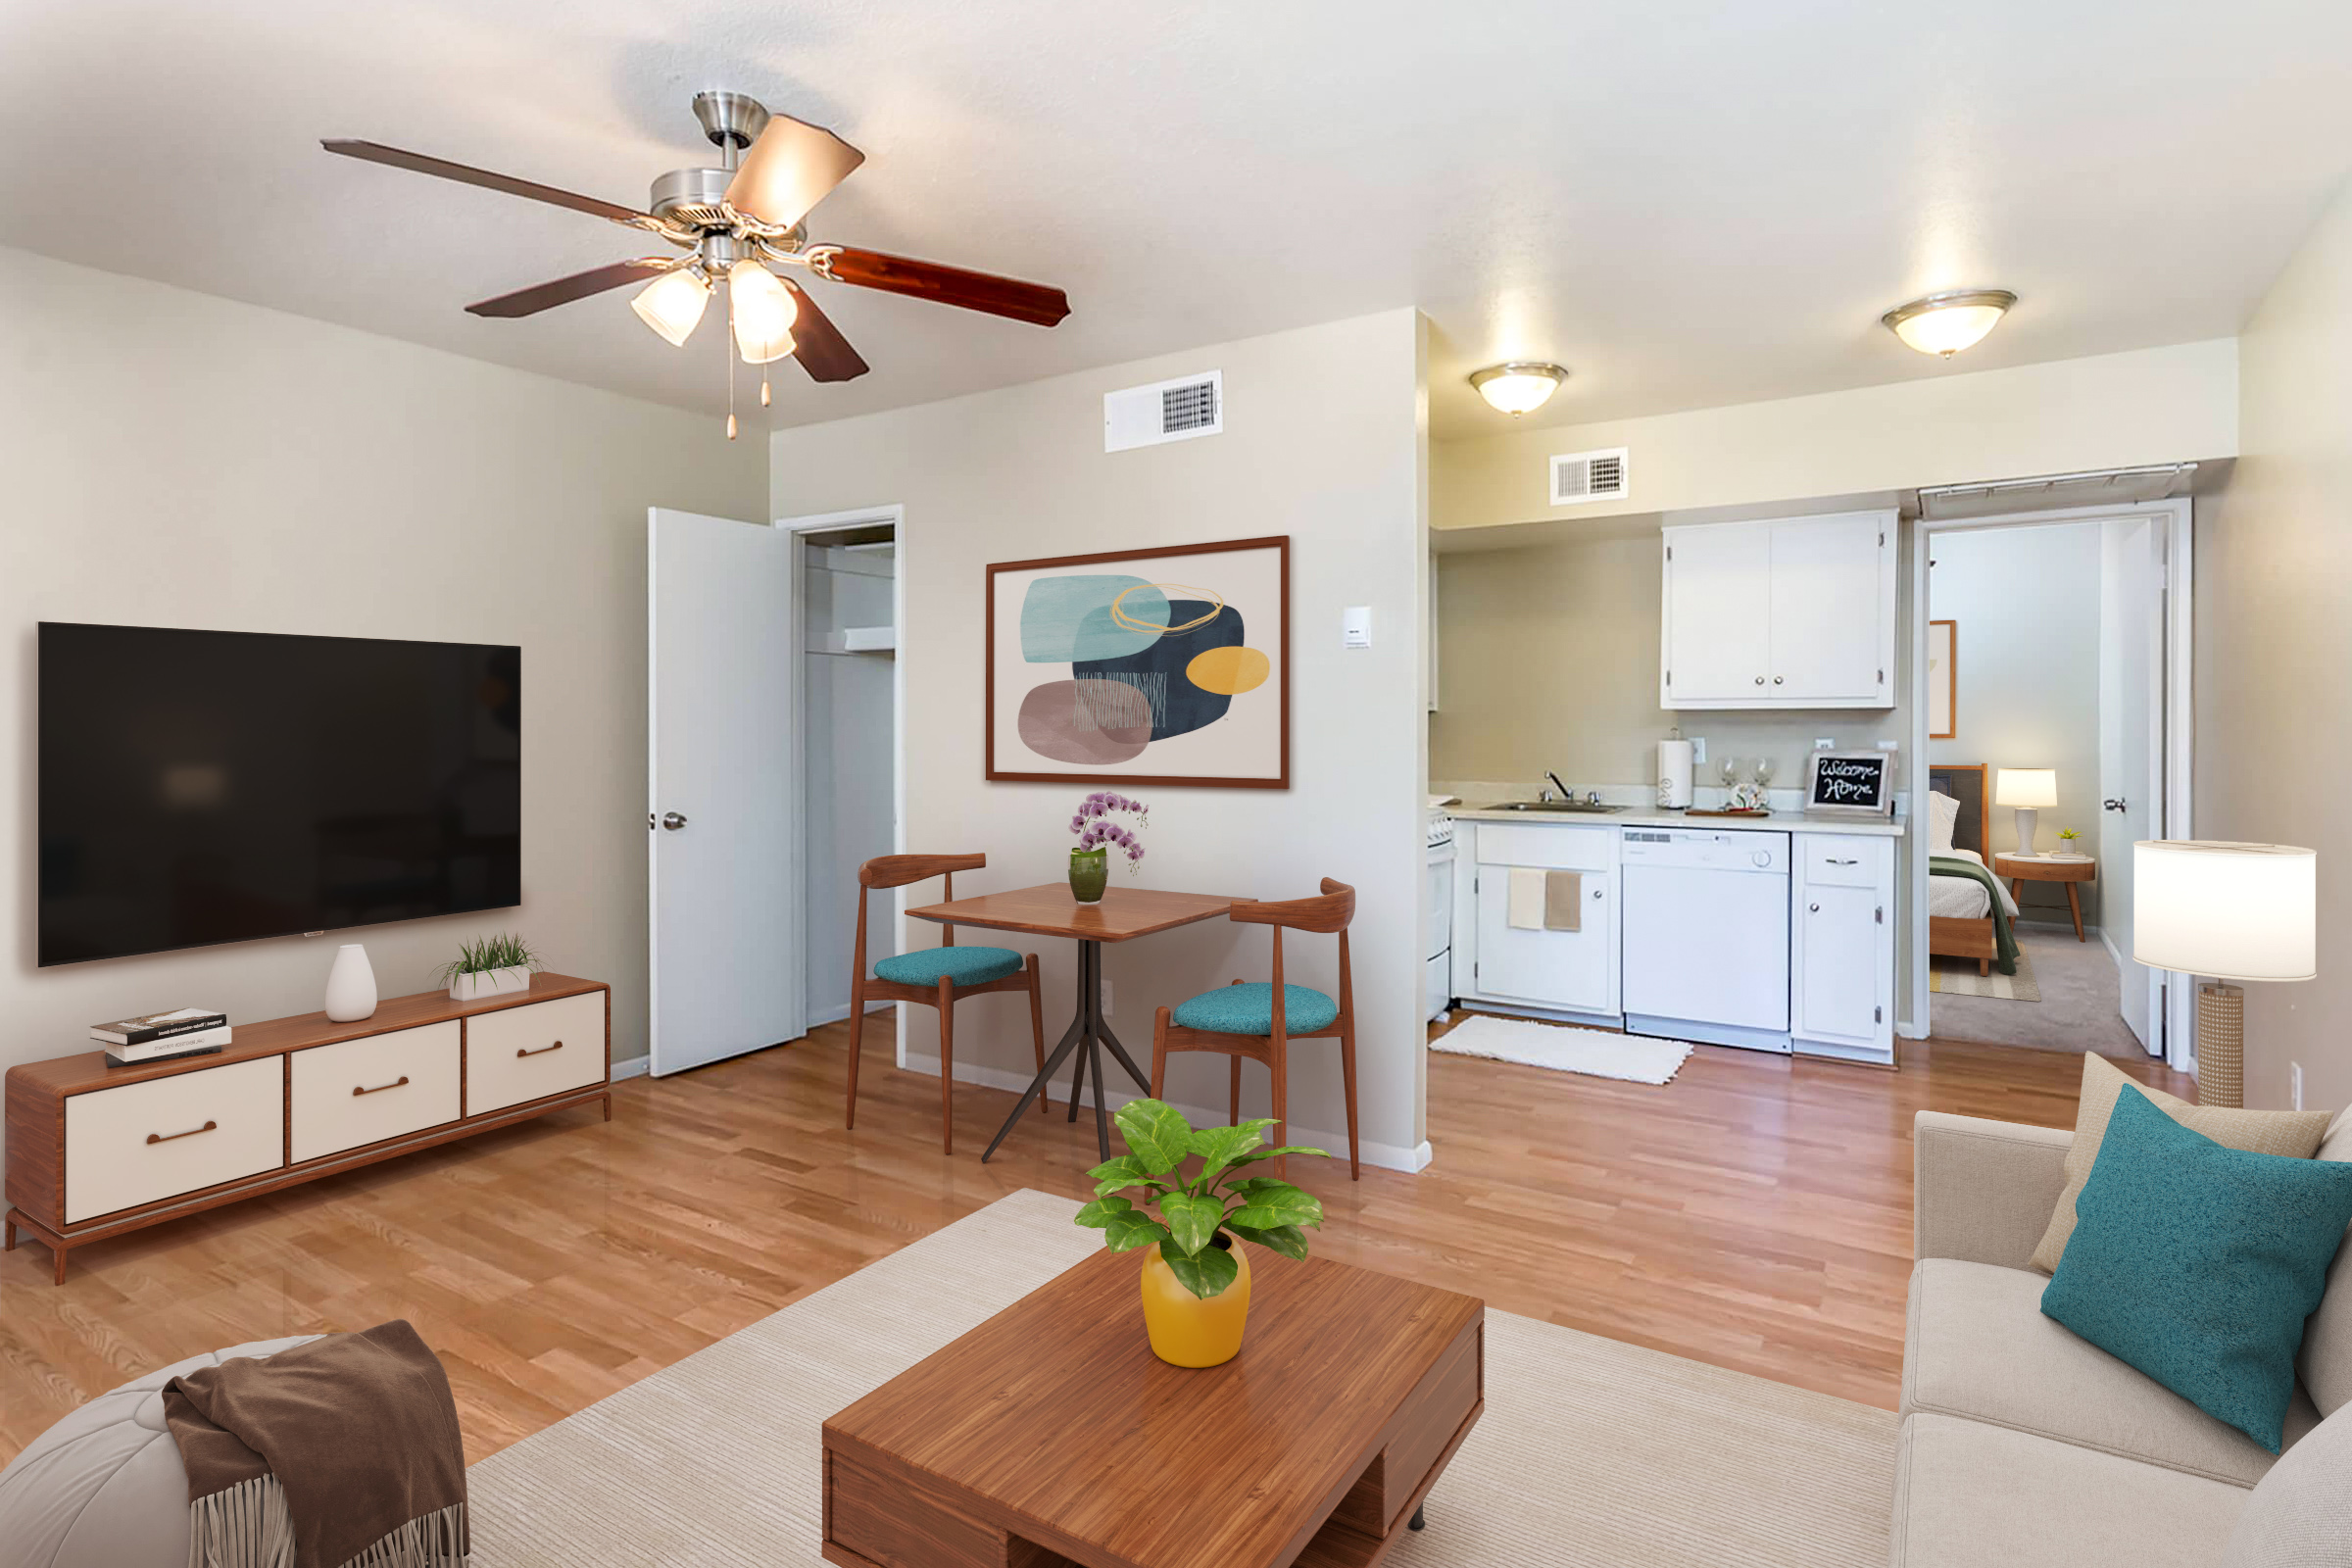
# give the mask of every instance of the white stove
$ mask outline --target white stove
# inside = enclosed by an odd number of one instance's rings
[[[1424,888],[1428,918],[1428,947],[1425,956],[1425,1018],[1433,1020],[1448,1010],[1454,995],[1450,957],[1455,852],[1453,818],[1433,808],[1427,818],[1427,858]]]

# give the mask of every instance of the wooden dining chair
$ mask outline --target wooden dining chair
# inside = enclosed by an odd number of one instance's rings
[[[870,859],[859,866],[852,994],[847,1127],[854,1129],[864,1004],[881,1000],[928,1004],[938,1008],[944,1152],[953,1153],[953,1012],[956,1002],[995,992],[1027,992],[1035,1054],[1040,1070],[1044,1061],[1038,956],[996,947],[957,947],[953,924],[944,925],[941,946],[903,953],[875,961],[869,976],[866,958],[866,907],[868,891],[900,887],[937,875],[943,877],[943,901],[953,901],[953,872],[985,867],[985,855],[893,855]],[[1046,1112],[1045,1097],[1040,1097],[1039,1109]]]
[[[1155,1013],[1152,1085],[1154,1099],[1163,1092],[1167,1055],[1180,1051],[1215,1052],[1230,1056],[1230,1115],[1239,1123],[1242,1060],[1262,1060],[1271,1070],[1275,1145],[1287,1142],[1287,1050],[1292,1039],[1336,1038],[1340,1044],[1351,1179],[1359,1179],[1355,1050],[1348,929],[1355,909],[1355,893],[1351,886],[1325,878],[1320,896],[1282,902],[1240,902],[1229,910],[1232,921],[1272,926],[1272,980],[1268,983],[1233,982],[1230,986],[1201,994],[1172,1008],[1160,1006]],[[1336,1000],[1319,991],[1285,983],[1283,932],[1286,928],[1339,936],[1339,994]]]

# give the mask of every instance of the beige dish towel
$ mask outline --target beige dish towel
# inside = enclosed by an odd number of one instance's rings
[[[1507,927],[1516,930],[1544,930],[1546,874],[1543,869],[1514,867],[1509,869],[1507,891]]]
[[[1551,932],[1581,932],[1582,872],[1554,870],[1544,873],[1544,928]]]

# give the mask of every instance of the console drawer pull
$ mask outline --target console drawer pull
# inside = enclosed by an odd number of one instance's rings
[[[355,1086],[352,1091],[354,1098],[409,1085],[411,1080],[407,1075],[403,1075],[394,1082],[371,1087]]]
[[[172,1141],[210,1131],[217,1130],[218,1122],[209,1118],[202,1126],[170,1135],[164,1135],[151,1132],[146,1139],[146,1144],[151,1146],[165,1142]]]
[[[559,1050],[563,1048],[564,1042],[558,1040],[549,1046],[535,1049],[518,1048],[515,1054],[518,1058]]]
[[[1827,863],[1833,865],[1848,866],[1858,864],[1858,858],[1827,858]]]

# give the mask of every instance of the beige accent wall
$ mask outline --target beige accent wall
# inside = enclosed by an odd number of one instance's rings
[[[1426,326],[1415,312],[1397,311],[922,406],[778,432],[772,442],[772,511],[784,516],[902,502],[907,849],[986,852],[988,869],[957,878],[957,894],[1063,881],[1071,808],[1089,784],[988,783],[983,760],[983,595],[989,563],[1284,533],[1292,539],[1293,786],[1286,791],[1135,785],[1152,810],[1139,885],[1274,899],[1310,895],[1327,875],[1358,889],[1352,958],[1359,1030],[1359,1093],[1366,1159],[1408,1164],[1422,1142],[1421,886],[1424,864],[1421,627],[1426,553],[1420,363]],[[1268,977],[1268,931],[1217,921],[1107,948],[1113,1029],[1148,1068],[1153,1010],[1236,978]],[[1112,454],[1102,450],[1104,392],[1211,368],[1223,370],[1228,418],[1222,435]],[[1032,1069],[1027,1020],[1011,998],[968,1004],[956,1019],[956,1073],[1000,1084],[1025,1082]],[[1336,1046],[1308,1041],[1292,1048],[1291,1112],[1298,1131],[1331,1140],[1345,1129]],[[1070,1018],[1076,956],[1066,940],[1006,938],[1044,961],[1049,1046]],[[1225,1062],[1199,1054],[1175,1059],[1167,1097],[1224,1114]],[[1326,988],[1336,985],[1336,943],[1295,935],[1285,944],[1293,982]],[[912,1065],[936,1072],[936,1023],[929,1009],[910,1008],[906,1037]],[[1344,650],[1340,622],[1345,606],[1372,607],[1374,646]],[[1264,1113],[1265,1072],[1245,1068],[1244,1114]]]
[[[2309,1108],[2352,1105],[2352,838],[2345,797],[2352,778],[2352,731],[2343,711],[2352,654],[2352,194],[2340,193],[2261,303],[2242,334],[2241,454],[2226,491],[2196,507],[2196,831],[2199,837],[2300,844],[2319,851],[2318,980],[2247,987],[2245,1097],[2249,1105],[2286,1105],[2290,1062],[2302,1063]]]
[[[337,942],[365,944],[384,996],[421,990],[463,935],[520,929],[557,968],[613,982],[615,1058],[645,1053],[645,510],[651,503],[758,519],[764,509],[765,452],[753,440],[729,446],[716,420],[266,310],[0,248],[0,466],[8,495],[0,526],[0,613],[7,674],[0,684],[0,885],[12,890],[0,908],[0,1065],[84,1050],[86,1024],[178,1004],[207,1004],[243,1022],[318,1009]],[[45,619],[520,644],[525,683],[523,906],[516,909],[53,968],[34,968],[34,624]]]
[[[2236,451],[2238,351],[2234,340],[2224,339],[2097,357],[1931,378],[1790,399],[1607,422],[1502,429],[1496,435],[1432,445],[1432,527],[1446,530],[1544,521],[1596,525],[1609,518],[1719,507],[1747,507],[1984,479],[2230,456]],[[1556,508],[1548,504],[1548,456],[1629,446],[1629,494],[1625,500]],[[1560,396],[1575,398],[1573,378]]]
[[[1930,763],[1985,763],[1990,851],[1997,854],[2017,849],[2014,810],[1992,800],[1997,768],[2049,767],[2057,771],[2058,805],[2040,809],[2036,850],[2100,855],[2100,661],[2101,523],[2084,522],[2041,527],[1940,530],[1930,535],[1930,618],[1956,621],[1958,680],[1957,732],[1953,739],[1930,741]],[[2071,923],[2063,885],[2028,882],[2020,901],[2027,918]],[[2085,925],[2097,923],[2099,883],[2078,885]],[[2056,834],[2070,826],[2082,836],[2074,846],[2061,845]]]

